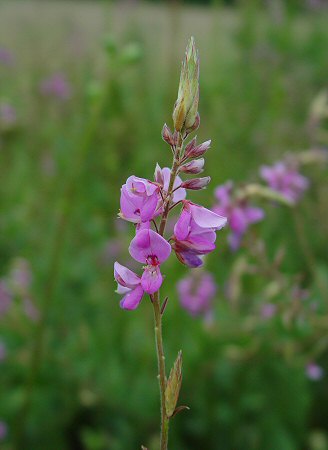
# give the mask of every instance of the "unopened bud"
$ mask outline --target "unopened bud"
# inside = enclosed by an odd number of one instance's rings
[[[188,180],[182,183],[181,186],[183,188],[193,190],[200,190],[206,188],[206,186],[210,183],[211,179],[210,177],[203,177],[201,178],[196,178]]]
[[[199,145],[189,149],[187,153],[187,146],[186,149],[185,156],[187,156],[189,158],[196,158],[201,156],[209,149],[211,144],[211,140],[209,140]]]
[[[164,185],[164,180],[162,170],[158,163],[157,162],[155,169],[154,178],[156,182],[162,186]]]
[[[187,130],[194,127],[198,113],[199,91],[199,60],[198,53],[195,46],[194,38],[192,37],[189,42],[186,51],[185,57],[182,64],[178,94],[173,113],[173,118],[175,130],[180,131],[183,129]]]
[[[166,142],[171,146],[175,145],[174,144],[174,139],[171,131],[167,125],[168,124],[164,124],[162,131],[162,137],[165,142]]]
[[[197,137],[195,137],[186,145],[185,150],[185,156],[189,157],[188,156],[192,150],[196,147],[196,141]]]
[[[182,354],[180,350],[178,355],[173,367],[170,372],[166,387],[165,394],[165,402],[166,414],[169,419],[174,413],[176,408],[176,407],[180,391],[182,380]]]
[[[197,174],[201,173],[204,169],[204,165],[205,161],[204,158],[200,158],[200,159],[193,160],[188,163],[187,163],[182,166],[181,165],[180,171],[185,173],[192,174]]]
[[[200,117],[199,113],[197,113],[196,118],[194,123],[190,128],[186,129],[186,135],[187,135],[198,129],[200,124]]]

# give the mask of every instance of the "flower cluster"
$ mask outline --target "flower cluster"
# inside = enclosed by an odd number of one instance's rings
[[[42,95],[49,97],[57,98],[58,100],[63,101],[68,100],[71,96],[71,87],[69,83],[64,75],[60,73],[56,73],[47,78],[43,80],[40,85],[40,91]]]
[[[117,292],[124,295],[120,304],[123,309],[136,309],[145,293],[152,297],[161,287],[163,280],[161,266],[169,257],[173,249],[179,261],[193,269],[203,264],[203,256],[215,250],[216,232],[226,225],[227,218],[186,199],[187,191],[204,189],[210,181],[210,177],[191,178],[184,181],[179,175],[197,175],[203,171],[205,162],[203,157],[212,142],[208,141],[198,145],[195,137],[186,143],[187,136],[199,126],[198,101],[199,91],[198,84],[199,60],[193,39],[191,38],[183,64],[177,101],[173,112],[174,132],[165,124],[162,131],[162,138],[171,148],[173,155],[172,169],[166,167],[162,168],[157,164],[155,170],[154,181],[131,175],[121,189],[119,217],[135,224],[136,234],[130,244],[129,251],[132,258],[143,265],[142,274],[138,275],[117,262],[114,266],[114,277],[118,284]],[[174,226],[173,236],[164,237],[169,214],[176,206],[181,206],[181,212]]]
[[[228,219],[229,225],[231,232],[228,239],[231,247],[234,250],[238,249],[243,236],[251,224],[261,221],[264,217],[264,211],[260,208],[250,205],[249,201],[246,197],[235,195],[233,183],[230,181],[225,184],[218,186],[215,191],[215,195],[217,202],[213,208],[213,211],[219,214],[226,216]]]
[[[263,180],[266,181],[271,189],[278,192],[287,198],[292,203],[296,203],[301,197],[304,192],[309,186],[309,180],[299,173],[295,164],[290,164],[280,161],[271,166],[262,166],[260,170],[260,175]]]
[[[203,315],[207,318],[211,317],[212,309],[212,304],[217,290],[217,286],[212,275],[208,272],[201,270],[201,272],[196,271],[196,276],[188,276],[180,280],[177,286],[177,288],[181,305],[184,308],[193,316]]]

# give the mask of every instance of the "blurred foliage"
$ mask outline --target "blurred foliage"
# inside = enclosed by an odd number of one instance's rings
[[[8,435],[1,445],[1,449],[48,450],[68,449],[117,450],[137,449],[143,444],[153,450],[157,449],[159,410],[151,307],[145,299],[138,310],[129,314],[119,308],[112,272],[113,261],[129,262],[127,248],[133,232],[117,219],[120,186],[130,174],[151,178],[157,160],[162,167],[170,163],[170,153],[159,136],[164,121],[169,122],[176,96],[181,56],[189,35],[194,34],[201,54],[200,140],[211,138],[214,145],[207,155],[206,175],[213,177],[210,189],[191,195],[193,201],[213,205],[213,187],[230,179],[241,182],[258,180],[258,166],[272,163],[284,154],[327,144],[327,125],[309,111],[313,100],[327,85],[328,14],[320,9],[295,14],[281,2],[268,2],[269,7],[257,10],[255,2],[239,2],[233,10],[215,6],[189,9],[174,2],[163,5],[56,2],[1,2],[0,6],[0,43],[13,54],[12,64],[0,64],[0,101],[15,108],[17,120],[0,128],[0,277],[12,286],[18,259],[28,262],[32,279],[24,290],[14,288],[11,309],[0,319],[1,339],[7,347],[7,356],[0,364],[0,419],[8,423]],[[328,285],[327,234],[327,168],[312,166],[305,169],[312,187],[296,210],[266,205],[266,220],[253,229],[240,252],[232,255],[226,243],[226,230],[218,237],[218,251],[207,260],[207,268],[214,274],[219,286],[213,324],[189,317],[179,306],[174,284],[187,271],[172,257],[163,268],[168,280],[163,289],[169,300],[164,321],[164,337],[169,366],[174,362],[178,349],[183,348],[185,370],[180,401],[192,409],[173,418],[171,448],[238,450],[328,450],[328,386],[326,380],[309,381],[304,367],[314,359],[327,373],[327,299]],[[40,84],[57,72],[67,81],[70,93],[65,100],[53,92],[41,93]],[[266,319],[260,314],[263,303],[275,303],[278,313]],[[299,287],[309,292],[305,300],[294,294]]]

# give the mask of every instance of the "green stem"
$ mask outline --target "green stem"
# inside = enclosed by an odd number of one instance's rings
[[[169,420],[166,413],[165,396],[166,383],[165,362],[165,358],[163,346],[161,313],[160,309],[160,305],[159,290],[153,295],[153,304],[155,327],[155,337],[157,353],[158,367],[158,374],[160,391],[161,403],[161,432],[160,443],[161,441],[160,450],[167,450],[168,440]]]
[[[158,373],[160,391],[161,407],[161,427],[160,450],[167,450],[168,444],[169,419],[166,413],[165,397],[166,383],[165,357],[163,345],[162,328],[162,319],[160,299],[160,292],[159,290],[153,294],[152,301],[154,314],[155,328],[155,336],[158,365]],[[159,228],[159,233],[162,237],[164,234],[172,200],[174,182],[177,175],[180,163],[180,155],[183,143],[183,140],[181,134],[179,134],[179,141],[175,153],[171,173],[167,196],[165,205]]]

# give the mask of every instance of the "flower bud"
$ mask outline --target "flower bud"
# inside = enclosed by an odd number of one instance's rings
[[[158,163],[157,162],[155,169],[154,178],[157,183],[162,186],[164,185],[164,180],[162,170]]]
[[[193,190],[200,190],[206,188],[206,186],[210,183],[211,179],[210,177],[203,177],[201,178],[196,178],[188,180],[182,183],[181,186],[183,188]]]
[[[191,147],[189,150],[187,145],[187,148],[186,146],[185,156],[189,158],[196,158],[201,156],[209,149],[211,144],[211,140],[209,140],[197,146]]]
[[[194,38],[192,36],[187,47],[185,57],[182,64],[178,94],[173,113],[173,118],[174,126],[176,131],[187,130],[194,127],[198,113],[199,91],[199,60],[198,53],[195,46]]]
[[[171,146],[175,145],[174,144],[174,139],[171,131],[167,125],[166,123],[165,123],[162,130],[162,136],[163,140]]]
[[[196,141],[197,137],[195,137],[186,145],[185,150],[185,156],[188,157],[189,157],[190,152],[196,147]]]
[[[192,174],[198,174],[202,172],[203,170],[205,161],[204,158],[200,158],[200,159],[190,161],[190,162],[183,165],[180,169],[180,171],[185,173]]]
[[[199,113],[197,113],[196,118],[194,123],[190,128],[186,129],[186,133],[187,135],[198,129],[200,124],[200,117]]]
[[[165,405],[166,413],[169,418],[174,414],[179,396],[182,380],[182,353],[180,350],[173,367],[170,372],[165,391]]]

